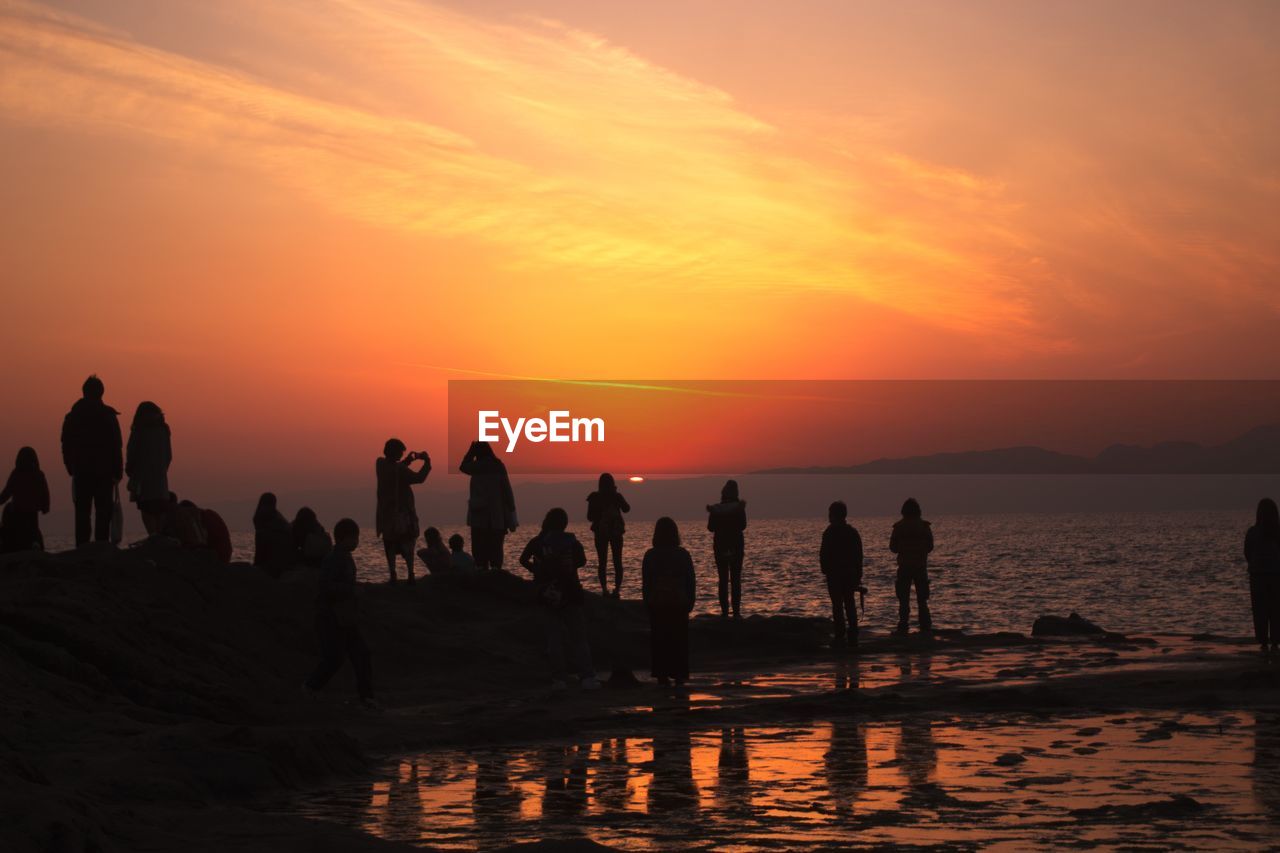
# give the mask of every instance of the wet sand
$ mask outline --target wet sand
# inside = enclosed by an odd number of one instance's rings
[[[1010,634],[894,638],[872,631],[856,653],[831,651],[822,618],[699,618],[692,629],[696,677],[686,693],[658,690],[645,677],[647,630],[640,604],[589,599],[589,622],[597,666],[635,669],[641,686],[552,693],[545,685],[540,628],[528,584],[507,574],[430,580],[413,587],[365,586],[361,606],[385,714],[368,714],[354,707],[352,675],[344,670],[318,701],[299,688],[315,657],[310,621],[313,579],[301,572],[276,582],[247,566],[223,567],[171,549],[5,558],[0,564],[0,662],[6,682],[1,747],[5,822],[0,847],[15,850],[256,849],[269,850],[493,848],[526,840],[622,848],[733,849],[938,844],[957,847],[1085,844],[1252,848],[1274,846],[1280,757],[1280,665],[1265,664],[1249,642],[1168,636],[1046,639]]]

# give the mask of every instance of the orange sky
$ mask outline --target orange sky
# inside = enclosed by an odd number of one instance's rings
[[[275,486],[320,487],[364,477],[387,434],[443,452],[445,383],[456,368],[523,376],[624,378],[1275,377],[1280,306],[1280,157],[1280,5],[1268,2],[933,3],[514,0],[444,3],[373,0],[0,2],[0,265],[5,297],[2,453],[34,443],[53,469],[57,425],[87,372],[99,371],[122,411],[149,397],[166,409],[175,431],[175,479],[219,496]]]

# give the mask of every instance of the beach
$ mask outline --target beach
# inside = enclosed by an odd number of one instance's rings
[[[538,614],[528,582],[505,573],[423,579],[415,587],[362,584],[361,621],[371,649],[382,714],[358,709],[349,667],[317,698],[300,687],[317,654],[312,628],[314,577],[302,569],[275,580],[246,564],[223,566],[201,554],[151,544],[122,552],[107,548],[53,555],[10,555],[0,565],[0,615],[5,679],[5,825],[0,845],[11,850],[332,850],[440,847],[486,849],[527,841],[670,849],[854,846],[947,839],[954,847],[1044,837],[1119,844],[1156,816],[1167,837],[1262,847],[1273,843],[1276,728],[1280,723],[1280,675],[1243,638],[1176,635],[1053,637],[942,628],[935,637],[894,638],[872,630],[856,652],[831,650],[828,620],[815,616],[698,617],[692,627],[694,678],[686,692],[661,691],[647,679],[647,627],[640,603],[587,597],[588,624],[596,665],[610,681],[598,692],[548,690]],[[432,767],[453,787],[416,783],[412,814],[389,786],[410,768]],[[745,775],[720,762],[726,729],[746,760]],[[1127,771],[1099,765],[1117,754]],[[781,809],[757,791],[792,801]],[[978,790],[988,807],[965,806]]]

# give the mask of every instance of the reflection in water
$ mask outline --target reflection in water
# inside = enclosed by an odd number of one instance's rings
[[[715,797],[717,806],[727,814],[745,818],[751,812],[750,791],[750,767],[745,728],[739,727],[721,727]]]
[[[1108,847],[1275,848],[1280,839],[1280,720],[1273,716],[1255,722],[1245,713],[1212,717],[1170,713],[1118,717],[1014,718],[917,716],[899,721],[869,720],[848,712],[822,725],[686,728],[671,720],[646,734],[515,747],[456,750],[399,761],[376,783],[325,794],[301,806],[304,815],[358,826],[375,835],[445,849],[483,850],[524,840],[582,837],[623,850],[686,847],[801,849],[822,846],[962,845],[1043,848],[1084,842]]]
[[[1265,809],[1273,822],[1280,824],[1280,717],[1268,716],[1258,718],[1254,728],[1254,753],[1251,768],[1251,777],[1255,796],[1260,805]]]
[[[853,814],[856,799],[867,788],[869,768],[866,734],[866,723],[852,719],[844,718],[832,722],[829,745],[824,757],[825,779],[837,818],[847,818]]]

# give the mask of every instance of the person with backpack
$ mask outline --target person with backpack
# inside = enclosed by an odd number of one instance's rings
[[[61,446],[64,465],[71,478],[75,519],[75,540],[77,548],[91,541],[106,542],[111,539],[112,520],[116,504],[115,488],[123,476],[123,441],[117,411],[103,402],[105,384],[95,375],[91,375],[82,385],[82,398],[75,403],[64,419],[61,432]]]
[[[335,546],[321,563],[317,597],[316,628],[322,658],[305,683],[305,688],[315,693],[321,692],[341,666],[344,657],[349,658],[355,671],[357,690],[362,706],[369,710],[382,710],[374,697],[370,650],[361,633],[358,615],[356,568],[352,554],[359,542],[359,527],[353,519],[343,517],[334,527]]]
[[[728,480],[722,489],[720,503],[707,505],[708,519],[707,529],[713,533],[713,552],[718,574],[718,590],[722,617],[729,617],[731,599],[733,618],[740,618],[741,594],[741,579],[744,559],[745,543],[744,531],[747,525],[745,510],[746,502],[740,499],[738,485],[735,480]]]
[[[505,464],[496,455],[491,444],[483,441],[473,441],[458,469],[469,478],[467,521],[471,534],[472,554],[478,569],[501,569],[504,561],[504,543],[506,534],[514,532],[518,526],[513,490]]]
[[[391,438],[384,443],[384,455],[376,461],[376,533],[382,538],[388,567],[390,584],[397,582],[396,565],[397,555],[406,561],[408,583],[415,583],[413,547],[419,535],[419,520],[417,516],[413,486],[424,483],[431,471],[430,458],[426,452],[414,452],[406,454],[407,446],[397,438]],[[421,467],[415,472],[410,466],[416,461],[422,461]]]
[[[520,557],[519,563],[533,575],[534,585],[546,632],[548,657],[551,671],[553,689],[564,689],[570,656],[584,690],[598,689],[600,684],[596,678],[586,633],[584,610],[584,593],[578,572],[587,562],[583,546],[572,533],[567,532],[569,517],[563,508],[552,508],[545,516],[540,533],[529,541]]]
[[[312,568],[319,568],[324,558],[334,546],[328,533],[320,522],[314,510],[304,506],[298,510],[291,524],[291,533],[295,549],[303,565]]]
[[[679,530],[675,520],[663,516],[655,524],[651,547],[644,555],[642,565],[642,596],[649,614],[651,647],[651,669],[660,686],[683,685],[689,676],[689,614],[693,609],[696,593],[696,579],[691,555],[681,545]]]
[[[1274,499],[1264,498],[1257,505],[1255,523],[1245,534],[1244,553],[1248,566],[1251,606],[1255,637],[1264,656],[1275,656],[1280,650],[1280,512]]]
[[[0,494],[0,505],[4,505],[3,514],[0,518],[0,552],[6,553],[35,549],[44,550],[44,540],[39,525],[39,516],[50,512],[50,495],[47,480],[40,467],[36,451],[31,447],[22,447],[17,454],[14,468]]]
[[[833,647],[848,645],[857,646],[859,630],[857,616],[856,596],[861,586],[863,571],[863,544],[859,533],[847,520],[847,505],[842,501],[835,501],[830,505],[828,513],[829,524],[822,534],[819,557],[820,569],[825,578],[832,605],[833,621]]]
[[[161,409],[154,402],[144,401],[138,405],[132,424],[127,445],[125,472],[128,476],[127,491],[131,501],[137,505],[146,531],[150,537],[162,532],[170,509],[170,492],[167,475],[172,460],[171,433]]]
[[[922,519],[922,510],[915,498],[907,498],[901,509],[902,518],[893,525],[889,545],[890,551],[897,555],[897,574],[895,582],[895,590],[899,605],[899,616],[896,633],[905,636],[909,630],[911,588],[915,586],[918,608],[918,621],[921,632],[932,631],[932,622],[928,602],[930,591],[927,567],[928,557],[934,547],[934,539],[930,523]]]
[[[629,512],[630,506],[618,490],[613,474],[603,472],[599,477],[597,490],[588,495],[587,519],[591,524],[598,561],[598,574],[602,596],[610,596],[607,586],[607,558],[611,550],[614,568],[615,582],[612,598],[619,599],[623,575],[622,554],[625,525],[623,514]]]

